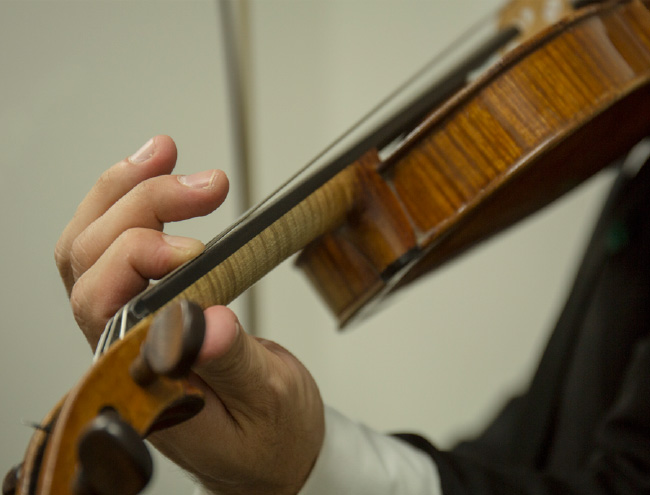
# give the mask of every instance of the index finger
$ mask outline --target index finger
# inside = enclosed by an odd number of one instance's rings
[[[130,156],[120,161],[104,172],[79,205],[72,219],[66,227],[58,240],[55,250],[56,263],[67,290],[70,292],[74,279],[70,264],[70,249],[75,239],[93,222],[102,215],[116,202],[138,184],[147,179],[157,176],[171,173],[176,163],[177,151],[174,142],[169,136],[158,135],[146,142],[140,149]]]

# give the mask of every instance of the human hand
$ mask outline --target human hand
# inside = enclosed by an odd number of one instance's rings
[[[167,456],[194,475],[206,488],[220,494],[266,493],[271,494],[296,494],[305,481],[318,455],[324,434],[323,406],[316,384],[306,369],[287,351],[275,343],[246,335],[232,312],[223,306],[206,309],[206,336],[191,381],[205,393],[206,404],[200,414],[184,424],[152,435],[150,439]],[[227,195],[228,181],[221,171],[207,171],[183,178],[170,175],[176,161],[176,147],[169,137],[157,136],[134,155],[118,163],[105,172],[83,201],[57,243],[55,257],[77,321],[92,347],[96,346],[106,322],[117,310],[148,285],[150,279],[160,278],[201,251],[204,244],[192,239],[165,236],[162,232],[163,223],[206,214],[218,207]]]
[[[206,322],[205,339],[190,381],[205,394],[205,408],[194,418],[171,429],[153,435],[149,438],[159,450],[189,472],[193,473],[204,487],[216,494],[227,495],[258,494],[295,495],[305,482],[319,454],[324,435],[324,409],[316,383],[303,365],[285,349],[273,342],[246,334],[232,311],[220,305],[205,310]]]
[[[170,176],[176,162],[176,146],[169,136],[156,136],[130,157],[117,163],[105,172],[80,204],[73,218],[62,234],[55,248],[55,260],[69,297],[75,319],[94,350],[106,322],[120,307],[148,286],[150,279],[158,279],[203,251],[204,245],[198,240],[162,234],[164,223],[209,214],[222,203],[228,191],[228,181],[223,171],[211,170],[188,176]]]

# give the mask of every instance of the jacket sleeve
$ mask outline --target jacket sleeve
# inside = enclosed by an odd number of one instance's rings
[[[637,345],[616,400],[604,416],[594,433],[590,454],[583,466],[571,472],[553,472],[542,467],[520,464],[513,460],[506,460],[499,454],[498,435],[503,434],[504,442],[508,442],[508,417],[518,407],[516,402],[511,403],[488,431],[488,435],[473,442],[466,442],[450,452],[440,451],[422,437],[415,435],[397,435],[402,439],[429,455],[437,467],[444,495],[486,495],[507,494],[518,495],[625,495],[650,493],[650,339],[646,339]]]

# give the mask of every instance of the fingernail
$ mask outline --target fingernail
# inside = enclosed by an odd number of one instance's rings
[[[138,164],[143,163],[149,159],[154,155],[155,149],[155,145],[154,140],[155,139],[151,138],[137,151],[127,159],[134,164]]]
[[[191,175],[183,176],[179,176],[178,179],[180,183],[186,186],[194,188],[207,188],[211,186],[218,171],[210,170],[196,173]]]
[[[202,242],[198,240],[191,238],[179,236],[175,236],[166,234],[162,234],[163,240],[169,245],[177,249],[193,252],[193,251],[200,252],[203,250],[204,246]]]

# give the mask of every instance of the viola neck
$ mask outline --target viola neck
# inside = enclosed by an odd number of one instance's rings
[[[341,224],[353,206],[354,198],[353,183],[350,179],[351,169],[345,169],[267,226],[263,227],[258,231],[244,227],[241,233],[236,229],[231,235],[233,240],[227,238],[216,241],[208,246],[204,254],[180,269],[177,274],[178,280],[186,274],[191,278],[200,275],[196,281],[182,290],[172,286],[176,277],[172,277],[168,282],[170,292],[178,295],[168,300],[189,299],[205,308],[215,304],[228,304],[248,288],[286,259],[303,248],[314,239]],[[209,264],[215,266],[207,271],[203,265]],[[201,263],[201,258],[206,258],[206,263]],[[142,302],[151,302],[144,298]]]
[[[121,338],[134,325],[176,299],[189,299],[204,308],[214,305],[226,305],[287,258],[298,251],[315,238],[342,223],[352,206],[355,194],[353,190],[352,169],[348,167],[319,186],[306,184],[282,195],[271,204],[260,207],[210,242],[203,253],[176,270],[132,300],[108,322],[97,349],[96,358],[106,351],[112,343]],[[310,178],[316,182],[323,179],[316,174]],[[307,195],[301,200],[295,200],[299,194]]]

